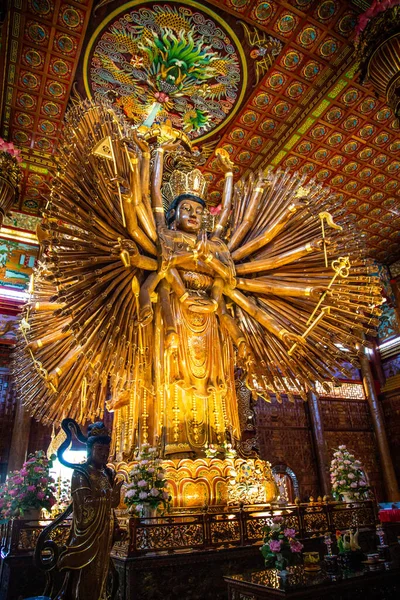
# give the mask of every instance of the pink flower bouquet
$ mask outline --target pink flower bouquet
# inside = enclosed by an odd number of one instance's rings
[[[43,508],[49,511],[56,502],[54,481],[49,474],[49,470],[52,465],[52,461],[48,459],[43,451],[38,451],[28,457],[21,470],[11,473],[6,481],[0,488],[0,516],[1,520],[7,520],[14,517],[23,517],[24,513],[33,509],[39,509]]]
[[[21,153],[20,149],[16,148],[13,144],[12,142],[6,142],[4,139],[0,138],[0,152],[4,152],[10,155],[11,157],[15,158],[18,163],[21,163],[22,161]]]
[[[279,570],[283,570],[289,565],[299,561],[300,554],[303,548],[303,544],[296,538],[296,533],[295,529],[285,526],[284,518],[280,516],[275,516],[272,520],[272,525],[267,525],[264,529],[265,536],[263,545],[261,551],[265,560],[266,567],[274,567]]]
[[[357,25],[354,31],[358,37],[366,28],[370,21],[376,17],[381,13],[391,8],[400,4],[400,0],[373,0],[371,6],[363,13],[359,16]]]

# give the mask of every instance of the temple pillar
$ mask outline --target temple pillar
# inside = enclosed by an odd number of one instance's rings
[[[313,437],[317,463],[319,481],[322,493],[322,495],[331,495],[331,487],[328,473],[329,471],[326,446],[322,416],[319,401],[317,397],[313,392],[309,391],[307,395]]]
[[[360,357],[361,371],[364,389],[368,403],[374,429],[375,435],[382,471],[386,494],[386,500],[391,502],[400,500],[400,493],[395,473],[388,443],[385,426],[383,411],[381,404],[378,399],[372,375],[370,363],[364,349],[360,351]]]
[[[28,448],[31,423],[31,416],[24,408],[20,399],[16,403],[16,411],[10,449],[8,465],[8,472],[21,469],[23,464],[26,459]]]
[[[380,354],[378,349],[378,345],[375,338],[371,338],[370,341],[373,346],[371,353],[370,363],[373,365],[374,371],[379,382],[381,388],[386,384],[386,378],[383,369]]]

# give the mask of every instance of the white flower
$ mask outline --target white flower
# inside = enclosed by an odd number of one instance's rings
[[[154,487],[150,490],[149,494],[154,497],[160,496],[159,495],[160,493],[158,489]]]
[[[339,448],[339,450],[347,450],[345,445],[340,445]]]
[[[342,461],[345,463],[343,464],[350,465],[351,463],[351,461],[350,461],[346,459],[347,460]]]
[[[147,483],[145,480],[141,480],[139,481],[138,481],[137,485],[140,487],[146,487]]]
[[[342,480],[339,481],[340,486],[341,485],[345,485],[346,483],[346,481],[342,479]]]
[[[128,492],[126,492],[125,497],[126,498],[130,498],[135,496],[136,492],[133,490],[128,490]]]
[[[350,487],[354,489],[355,488],[357,488],[357,484],[356,482],[352,482],[350,485]]]
[[[356,476],[352,473],[349,473],[348,476],[349,479],[354,479],[355,477]]]
[[[144,507],[143,504],[137,504],[135,509],[137,512],[141,512],[142,511]]]
[[[140,465],[143,466],[147,465],[149,462],[149,460],[147,459],[143,459],[140,461]]]
[[[146,499],[148,496],[147,492],[142,491],[142,492],[139,493],[139,499],[142,500]]]

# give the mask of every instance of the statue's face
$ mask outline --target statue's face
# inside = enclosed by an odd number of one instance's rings
[[[174,221],[176,229],[182,231],[189,233],[196,233],[200,230],[202,218],[204,210],[202,206],[198,202],[187,199],[180,202],[176,210],[175,220]]]
[[[110,451],[110,445],[108,444],[94,443],[91,450],[90,457],[90,462],[97,468],[102,468],[107,464]]]

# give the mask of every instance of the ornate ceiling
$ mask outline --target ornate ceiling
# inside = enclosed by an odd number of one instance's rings
[[[172,102],[162,104],[172,120],[181,119],[198,143],[216,141],[230,152],[238,177],[251,169],[278,166],[304,172],[331,187],[337,198],[367,241],[370,254],[388,265],[400,257],[400,215],[399,200],[400,178],[400,130],[389,108],[367,87],[359,85],[354,60],[353,32],[357,15],[363,9],[346,0],[290,0],[286,1],[232,0],[201,2],[129,2],[122,7],[122,2],[102,0],[94,8],[91,0],[13,0],[2,29],[2,55],[4,78],[0,135],[18,145],[23,151],[24,178],[21,196],[15,209],[37,216],[44,202],[59,132],[74,82],[79,95],[112,93],[114,102],[137,120],[149,102],[159,99],[145,80],[152,65],[146,63],[148,55],[137,41],[161,15],[160,6],[186,20],[185,27],[199,37],[220,36],[219,46],[213,46],[215,70],[204,83],[213,89],[213,97],[190,93],[174,96],[175,87],[166,88]],[[204,167],[210,183],[210,199],[217,204],[220,197],[220,178],[211,155]],[[132,73],[144,82],[141,88],[131,86]],[[127,49],[127,30],[131,46]],[[172,27],[171,16],[165,25]]]

